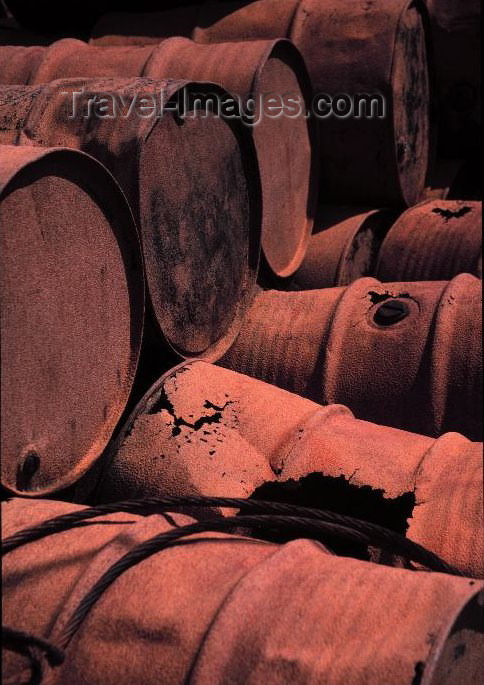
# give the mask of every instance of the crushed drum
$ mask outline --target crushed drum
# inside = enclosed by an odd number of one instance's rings
[[[467,575],[484,577],[484,543],[481,523],[482,501],[482,446],[452,432],[437,439],[357,420],[348,409],[340,405],[324,407],[253,378],[202,362],[186,362],[161,377],[148,392],[135,409],[90,480],[89,501],[102,503],[143,497],[194,494],[277,500],[336,511],[388,527],[431,550]]]
[[[423,682],[433,685],[474,685],[482,668],[482,582],[447,574],[396,569],[333,555],[315,540],[301,539],[281,545],[212,531],[216,522],[196,527],[205,533],[189,535],[194,520],[179,514],[140,516],[119,511],[15,548],[3,558],[3,618],[10,630],[3,644],[2,670],[5,683],[26,676],[36,667],[49,683],[128,685],[135,683],[181,685],[189,679],[202,685],[224,682],[229,675],[232,685],[272,685],[323,682],[333,685],[397,685]],[[16,499],[2,505],[2,539],[57,515],[82,515],[83,509],[72,504],[49,501],[24,501]],[[43,659],[38,650],[26,649],[35,637],[43,639],[48,659]],[[22,631],[24,650],[16,650],[15,631]],[[365,649],[361,645],[360,626],[364,626]]]

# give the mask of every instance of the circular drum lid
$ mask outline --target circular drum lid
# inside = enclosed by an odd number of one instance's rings
[[[286,41],[278,41],[257,75],[257,94],[259,111],[253,127],[253,134],[259,160],[263,197],[262,249],[267,263],[273,274],[281,278],[288,278],[297,270],[304,258],[313,226],[316,207],[318,162],[315,125],[315,119],[305,118],[305,109],[310,103],[310,83],[302,58],[292,45]],[[276,108],[270,117],[270,105]]]
[[[140,175],[140,201],[142,238],[149,292],[157,320],[167,341],[180,356],[187,358],[198,357],[210,360],[218,359],[233,341],[239,330],[245,313],[252,299],[260,251],[261,215],[260,180],[255,152],[250,131],[238,121],[219,118],[216,114],[204,111],[194,116],[189,109],[186,118],[165,115],[156,122],[142,147]],[[226,93],[214,85],[195,84],[188,86],[197,92]]]
[[[0,147],[2,170],[0,178],[1,286],[1,406],[2,485],[9,491],[24,495],[44,495],[66,487],[76,481],[102,453],[126,405],[138,361],[144,314],[144,283],[139,240],[130,210],[124,196],[112,177],[102,165],[83,153],[62,149],[18,148]]]

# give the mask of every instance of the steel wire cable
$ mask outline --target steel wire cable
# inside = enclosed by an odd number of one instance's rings
[[[134,565],[172,545],[182,538],[204,532],[229,532],[241,527],[270,531],[292,530],[305,533],[318,538],[327,536],[388,550],[435,571],[459,575],[463,574],[429,550],[397,533],[382,526],[352,517],[325,510],[267,501],[222,497],[192,496],[167,496],[123,501],[91,507],[52,518],[37,525],[20,531],[5,539],[2,545],[2,556],[28,543],[71,528],[81,522],[111,513],[145,511],[153,508],[161,513],[182,507],[230,507],[251,513],[196,522],[163,532],[141,543],[118,560],[102,575],[81,600],[66,625],[59,639],[61,650],[42,639],[5,627],[6,635],[28,636],[25,640],[42,649],[49,663],[54,666],[62,662],[63,652],[98,599],[117,578]]]

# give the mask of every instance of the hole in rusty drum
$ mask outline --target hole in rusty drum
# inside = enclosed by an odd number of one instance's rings
[[[385,301],[378,307],[373,316],[373,320],[377,325],[386,327],[393,325],[407,317],[411,311],[405,301],[397,299],[389,299]]]
[[[18,468],[17,481],[17,489],[22,490],[28,489],[30,483],[32,479],[38,471],[40,466],[40,457],[36,451],[29,451]]]

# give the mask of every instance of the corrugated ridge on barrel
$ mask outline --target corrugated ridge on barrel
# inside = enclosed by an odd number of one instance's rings
[[[325,404],[340,403],[349,407],[358,418],[432,435],[455,429],[473,439],[482,439],[481,419],[482,393],[480,386],[482,363],[477,352],[482,344],[477,330],[480,320],[481,282],[469,275],[461,275],[449,282],[424,282],[382,283],[372,278],[359,279],[349,287],[297,292],[264,291],[258,295],[234,344],[220,360],[221,365],[256,377]],[[452,289],[452,299],[447,303],[447,287]],[[455,367],[455,376],[449,370]]]
[[[220,364],[317,401],[320,396],[319,379],[322,370],[321,351],[327,347],[328,327],[341,291],[334,289],[324,291],[314,290],[290,293],[274,290],[259,293],[248,312],[241,332],[233,345],[221,359]]]
[[[96,474],[97,486],[88,494],[84,484],[79,484],[76,498],[100,503],[120,501],[144,496],[191,495],[225,496],[273,500],[331,510],[385,526],[430,549],[469,576],[484,577],[484,543],[481,523],[482,507],[482,446],[454,433],[435,439],[355,419],[348,409],[340,405],[321,406],[306,399],[232,371],[201,362],[189,362],[176,367],[162,376],[143,397],[110,447]]]
[[[119,187],[105,168],[87,155],[63,148],[50,149],[0,146],[0,205],[2,240],[2,485],[7,491],[30,495],[49,494],[76,481],[101,455],[125,409],[135,374],[140,351],[144,309],[144,283],[140,243],[130,209]]]
[[[0,47],[0,81],[6,85],[11,84],[40,85],[59,78],[84,77],[106,77],[154,76],[151,74],[143,74],[144,64],[151,55],[153,48],[149,46],[135,49],[119,47],[115,49],[97,48],[77,39],[66,38],[54,42],[49,46],[44,47],[4,46]],[[165,73],[158,78],[166,78]]]
[[[69,117],[65,92],[71,89],[109,98],[123,96],[129,104],[143,92],[150,97],[163,91],[164,101],[177,97],[182,90],[214,93],[221,97],[227,92],[217,85],[154,79],[78,79],[57,80],[43,86],[4,86],[0,89],[1,107],[1,140],[15,144],[58,145],[80,148],[96,157],[109,168],[127,194],[142,235],[149,293],[163,338],[181,357],[201,356],[214,359],[227,349],[237,332],[251,299],[259,261],[261,221],[261,193],[256,154],[251,134],[239,120],[224,120],[214,115],[185,118],[182,125],[174,112],[161,116],[109,116],[109,109],[101,116],[84,116],[86,110],[79,105],[80,116]]]
[[[11,66],[3,77],[6,82],[37,84],[64,77],[137,76],[158,79],[167,77],[219,83],[230,92],[242,98],[254,97],[256,104],[255,122],[251,127],[257,151],[262,184],[263,204],[262,247],[271,270],[280,277],[289,277],[302,262],[312,228],[317,197],[318,157],[316,123],[314,119],[280,117],[276,119],[267,117],[266,105],[259,100],[272,92],[285,97],[289,94],[298,98],[301,113],[311,106],[311,86],[304,62],[297,49],[287,40],[258,41],[201,45],[185,38],[172,38],[155,46],[139,47],[104,47],[90,46],[76,40],[62,40],[44,49],[44,58],[38,63],[32,63],[32,70],[27,74],[23,64],[30,59],[33,48],[0,48],[0,65],[16,55],[24,54],[24,60],[17,58],[14,62],[19,64],[18,77]]]
[[[443,291],[433,324],[431,383],[432,388],[431,395],[432,414],[436,417],[438,425],[452,425],[454,430],[467,434],[476,439],[482,439],[482,282],[468,274],[461,274],[448,282]]]
[[[433,125],[431,118],[432,90],[427,66],[428,20],[425,4],[419,0],[379,0],[368,3],[342,3],[337,0],[260,0],[249,3],[209,2],[202,4],[197,13],[184,17],[186,35],[192,29],[191,37],[199,43],[214,43],[235,40],[287,37],[300,49],[308,68],[314,92],[331,94],[380,93],[386,98],[386,115],[382,118],[325,118],[320,125],[322,185],[321,200],[325,202],[368,204],[376,206],[414,204],[421,196],[425,183],[428,159],[432,149]],[[146,16],[144,33],[148,41],[153,41],[153,34],[166,38],[177,10]],[[103,20],[93,35],[108,34],[93,40],[104,44],[118,40],[108,23],[127,22],[114,15]],[[142,31],[143,19],[139,17],[136,41]]]
[[[484,576],[483,560],[484,554],[482,516],[482,443],[466,443],[465,439],[453,433],[448,433],[439,438],[425,454],[422,470],[416,483],[415,492],[417,503],[412,513],[409,529],[412,540],[425,540],[431,548],[438,540],[439,555],[443,558],[452,559],[456,566],[464,570],[467,575]]]
[[[30,83],[31,75],[37,68],[44,58],[47,48],[43,46],[36,46],[26,47],[22,46],[0,45],[0,83],[5,84],[23,84],[27,85]]]
[[[388,233],[383,243],[379,254],[376,275],[382,281],[417,280],[440,280],[449,279],[465,271],[479,277],[479,260],[482,249],[482,203],[470,201],[454,201],[435,200],[427,201],[409,209],[398,219]]]
[[[436,573],[420,573],[334,556],[316,541],[299,539],[280,546],[224,534],[208,533],[187,538],[188,544],[174,544],[123,572],[95,603],[68,646],[65,661],[58,668],[44,667],[52,684],[96,682],[102,673],[103,685],[161,682],[180,685],[190,677],[202,685],[220,682],[229,674],[233,685],[323,682],[333,685],[402,685],[422,676],[428,685],[474,685],[482,660],[481,612],[482,582]],[[110,525],[79,527],[33,542],[7,555],[4,562],[4,619],[10,626],[41,636],[55,644],[72,613],[97,579],[127,552],[156,535],[189,523],[193,520],[179,514],[143,517],[118,513],[103,517]],[[76,509],[75,504],[14,500],[2,505],[3,539],[27,526]],[[28,665],[26,658],[5,650],[3,675],[11,678]],[[130,659],[126,661],[126,642],[117,638],[129,632]],[[365,625],[365,649],[361,648],[361,633],[354,627]],[[36,569],[47,557],[50,561],[41,575]],[[25,598],[36,596],[35,611]],[[145,639],[154,633],[164,639]]]
[[[88,45],[82,41],[71,39],[64,39],[54,43],[45,50],[44,57],[42,61],[32,73],[31,84],[46,83],[55,79],[71,77],[114,77],[145,76],[160,79],[165,79],[167,75],[163,74],[156,75],[143,73],[143,65],[149,57],[150,49],[142,48],[137,51],[121,48],[107,52],[104,59],[102,51],[90,49]]]

